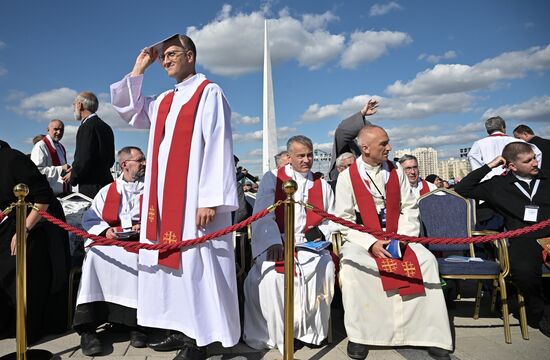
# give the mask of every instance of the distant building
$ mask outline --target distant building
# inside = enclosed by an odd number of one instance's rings
[[[471,167],[469,161],[466,159],[456,159],[451,157],[447,160],[440,161],[439,166],[438,175],[442,178],[447,180],[450,179],[461,179],[471,171]]]
[[[421,147],[411,150],[412,149],[407,149],[395,151],[395,157],[398,158],[406,154],[415,156],[418,160],[419,172],[421,177],[425,177],[430,174],[437,174],[441,176],[438,172],[438,155],[437,150],[430,147]]]
[[[329,168],[331,161],[331,154],[319,149],[314,149],[313,156],[313,163],[311,171],[316,172],[320,172],[326,175],[327,175],[330,169]]]

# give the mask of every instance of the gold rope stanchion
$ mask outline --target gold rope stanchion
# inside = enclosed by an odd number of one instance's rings
[[[15,205],[16,213],[16,352],[4,356],[0,358],[2,360],[14,359],[18,360],[51,359],[52,355],[50,352],[43,350],[27,350],[26,317],[26,243],[27,233],[26,228],[27,204],[24,200],[29,192],[28,186],[24,184],[19,184],[14,187],[13,191],[18,200]]]
[[[294,222],[295,212],[293,196],[299,187],[294,180],[288,180],[283,183],[283,189],[287,196],[285,203],[285,235],[284,258],[284,307],[285,311],[284,318],[284,347],[283,360],[292,360],[294,357],[294,243],[295,239],[294,232]]]

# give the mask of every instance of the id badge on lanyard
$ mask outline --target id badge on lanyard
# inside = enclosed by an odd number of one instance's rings
[[[537,222],[539,206],[532,203],[532,200],[537,192],[540,181],[540,179],[537,179],[534,184],[531,194],[527,193],[527,191],[520,185],[516,182],[514,183],[519,190],[530,200],[530,205],[525,205],[524,212],[523,221],[530,222]]]

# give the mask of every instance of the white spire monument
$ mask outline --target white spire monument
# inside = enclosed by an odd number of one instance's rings
[[[276,168],[274,156],[278,153],[277,137],[275,113],[271,66],[268,36],[268,29],[267,18],[264,24],[264,61],[263,84],[263,156],[262,167],[263,173]]]

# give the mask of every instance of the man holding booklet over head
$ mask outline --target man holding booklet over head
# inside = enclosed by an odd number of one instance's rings
[[[362,360],[368,356],[369,345],[380,346],[426,346],[430,356],[437,359],[449,359],[449,352],[453,348],[447,311],[440,283],[436,258],[423,246],[413,243],[407,244],[390,239],[379,241],[372,235],[342,226],[340,230],[345,241],[341,249],[340,280],[345,316],[344,321],[349,340],[347,351],[349,357]],[[367,125],[361,129],[357,138],[362,154],[352,166],[340,173],[336,188],[335,212],[337,216],[375,230],[385,230],[405,235],[418,236],[420,227],[416,197],[411,193],[409,183],[401,167],[397,168],[387,159],[391,148],[388,135],[382,127]]]

